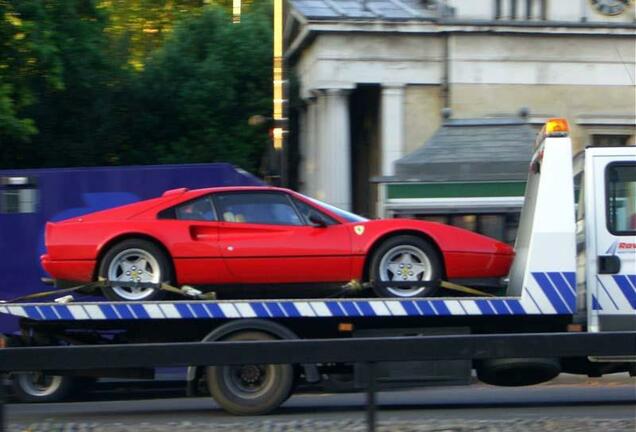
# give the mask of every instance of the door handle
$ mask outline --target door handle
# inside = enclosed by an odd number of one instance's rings
[[[614,255],[609,255],[603,256],[598,256],[598,274],[616,274],[620,272],[621,266],[621,262],[618,256]]]

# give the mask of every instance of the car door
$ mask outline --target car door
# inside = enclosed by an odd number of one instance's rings
[[[219,245],[227,266],[235,279],[235,283],[256,284],[287,283],[316,283],[348,281],[351,277],[351,239],[349,231],[343,225],[325,217],[325,224],[321,226],[312,226],[298,210],[289,194],[276,191],[240,191],[214,194],[214,202],[220,220],[219,229]]]
[[[229,283],[232,279],[221,253],[218,239],[219,233],[219,221],[210,195],[206,195],[185,202],[160,212],[159,217],[162,221],[159,227],[163,232],[171,232],[169,249],[173,258],[178,282],[182,284],[200,285]]]
[[[596,175],[594,181],[596,200],[595,230],[596,246],[596,276],[593,284],[591,309],[600,331],[605,331],[633,329],[636,324],[636,157],[624,157],[619,161],[609,156],[594,155],[593,164]]]

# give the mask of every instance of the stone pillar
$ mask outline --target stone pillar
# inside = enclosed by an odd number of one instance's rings
[[[317,156],[317,144],[316,135],[318,127],[317,122],[317,108],[316,97],[311,97],[304,100],[306,104],[301,119],[300,127],[301,131],[301,163],[300,167],[301,187],[301,192],[311,196],[315,194],[316,185],[317,163],[316,154]]]
[[[381,112],[381,155],[382,175],[394,175],[394,170],[393,163],[404,154],[405,129],[404,112],[404,85],[384,85],[382,89]]]
[[[339,89],[328,89],[317,92],[316,111],[316,120],[317,128],[314,133],[316,151],[313,162],[317,165],[316,175],[312,180],[315,186],[312,195],[331,204],[346,210],[351,210],[351,158],[350,127],[348,97],[349,90]]]

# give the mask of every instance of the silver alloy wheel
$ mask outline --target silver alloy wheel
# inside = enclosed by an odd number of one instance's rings
[[[107,275],[109,281],[156,283],[161,281],[161,272],[159,264],[157,260],[153,255],[142,249],[134,248],[124,250],[115,256],[111,261],[108,268]],[[117,286],[113,285],[112,290],[121,298],[127,300],[142,300],[152,295],[155,290],[154,288],[131,287]]]
[[[237,366],[225,366],[223,370],[224,381],[233,394],[249,399],[257,398],[269,391],[273,384],[275,375],[274,365],[241,365]]]
[[[425,252],[416,246],[408,245],[399,245],[389,250],[383,255],[379,265],[379,277],[382,282],[387,282],[391,281],[402,282],[431,281],[433,271],[432,264]],[[406,288],[386,287],[387,290],[397,297],[414,297],[426,290],[426,287]]]
[[[21,389],[27,394],[34,397],[47,397],[57,392],[61,387],[63,380],[63,376],[53,375],[48,375],[37,372],[30,372],[18,374],[16,378]]]

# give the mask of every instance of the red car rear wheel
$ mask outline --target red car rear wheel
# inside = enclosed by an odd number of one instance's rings
[[[125,285],[136,282],[153,283],[171,282],[173,278],[172,271],[169,261],[164,252],[156,245],[148,240],[138,239],[128,239],[116,244],[107,251],[100,264],[99,275],[111,281],[111,286],[104,288],[102,293],[109,299],[115,301],[142,301],[159,300],[164,297],[165,292],[152,288],[133,287]],[[122,281],[122,286],[116,285],[116,281]]]

